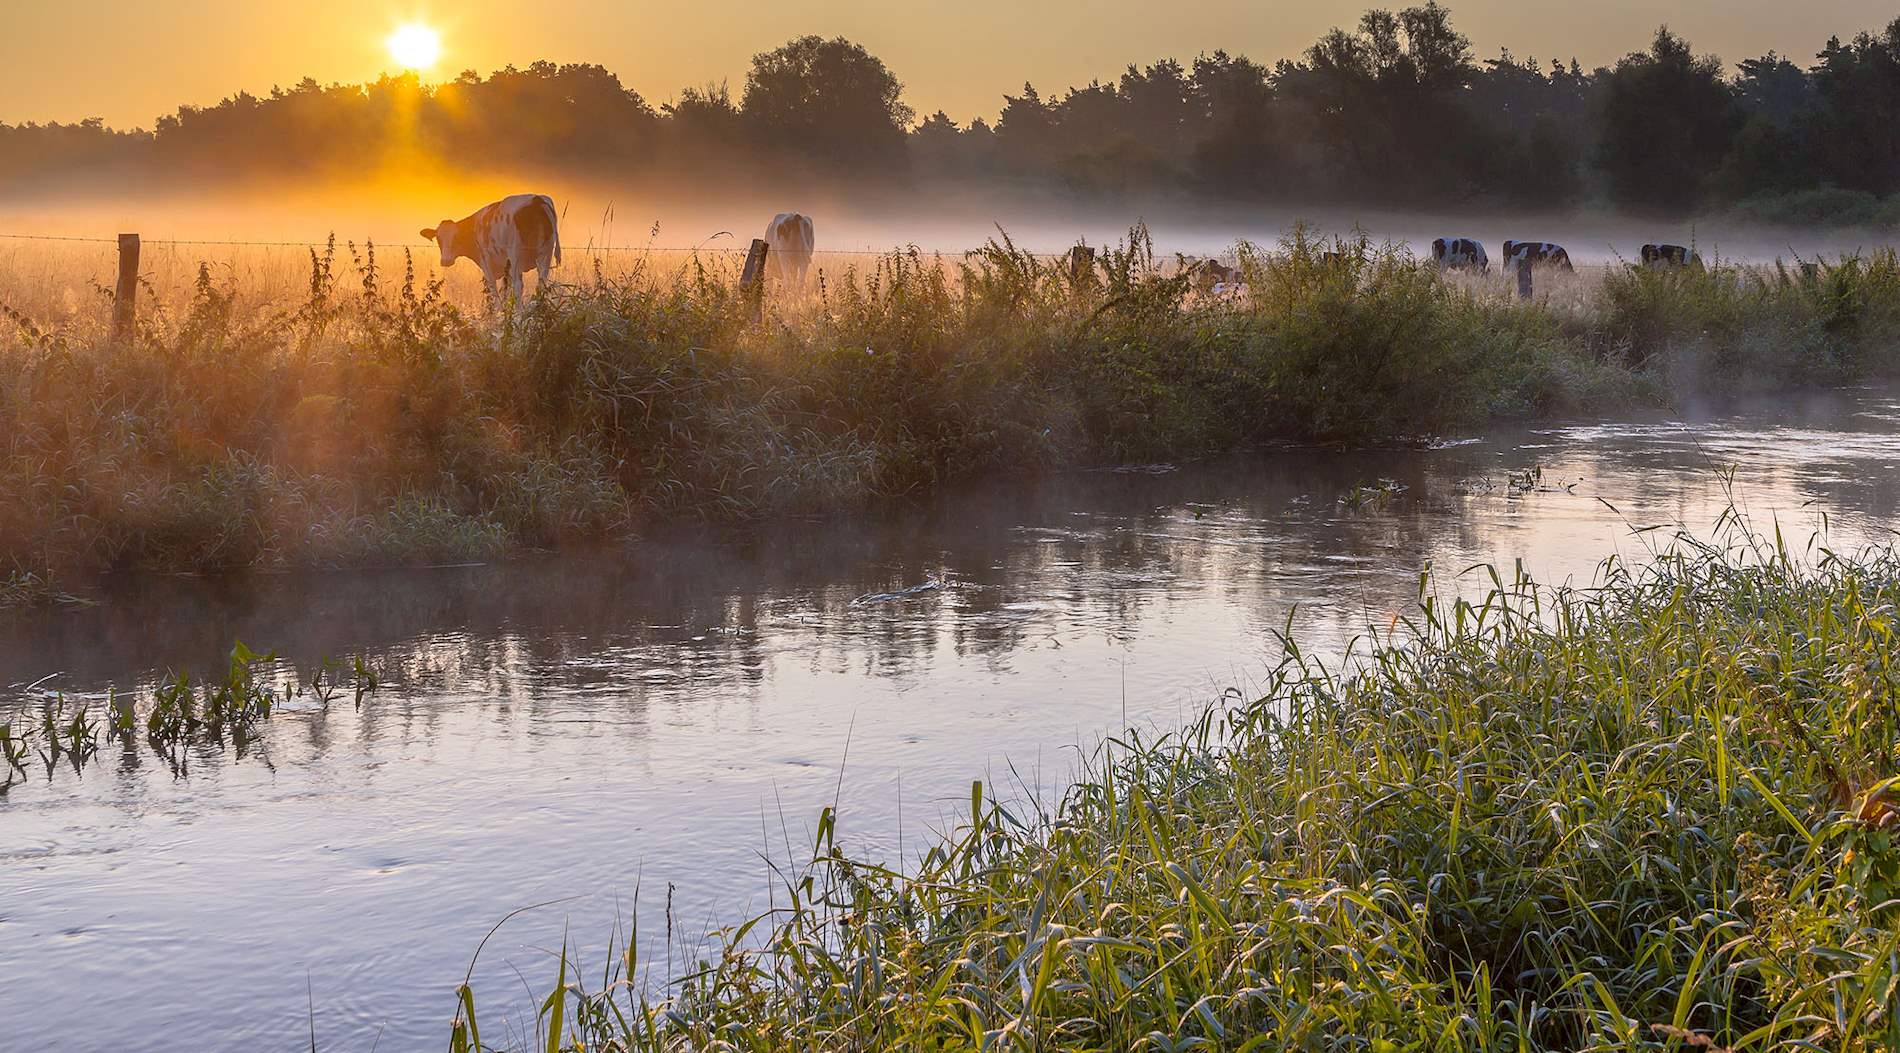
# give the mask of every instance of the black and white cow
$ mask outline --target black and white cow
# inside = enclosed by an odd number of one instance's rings
[[[1548,266],[1567,272],[1574,272],[1574,267],[1566,249],[1561,245],[1545,242],[1521,242],[1508,240],[1503,243],[1504,266],[1507,270],[1528,264],[1533,267]]]
[[[1488,255],[1482,243],[1474,239],[1461,237],[1440,237],[1431,242],[1432,258],[1441,269],[1475,269],[1481,272],[1488,272]]]
[[[530,268],[538,272],[538,289],[547,286],[549,269],[562,261],[558,229],[558,217],[553,201],[547,195],[517,194],[488,205],[460,221],[443,220],[435,227],[421,230],[421,235],[439,245],[442,267],[451,267],[458,258],[471,258],[481,270],[485,286],[493,291],[497,282],[505,282],[509,294],[518,301],[523,293],[523,275]]]
[[[1644,266],[1653,267],[1672,267],[1679,268],[1697,266],[1702,262],[1698,253],[1689,247],[1671,244],[1645,244],[1641,250],[1641,260]]]

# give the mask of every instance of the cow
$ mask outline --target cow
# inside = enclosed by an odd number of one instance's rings
[[[1565,272],[1574,272],[1574,268],[1566,249],[1559,244],[1544,242],[1523,242],[1508,240],[1503,243],[1504,266],[1507,270],[1525,265],[1554,267]]]
[[[767,272],[770,277],[787,282],[798,290],[803,288],[815,248],[814,226],[810,217],[796,212],[786,212],[775,215],[766,229],[765,239],[769,246],[767,261]]]
[[[1219,295],[1238,289],[1242,282],[1242,274],[1238,267],[1229,266],[1216,259],[1208,258],[1182,257],[1182,273],[1188,276],[1192,288],[1201,293]]]
[[[1702,262],[1699,254],[1689,247],[1671,244],[1644,244],[1641,249],[1641,261],[1645,267],[1662,267],[1681,268],[1699,266]]]
[[[1488,256],[1482,243],[1474,239],[1459,237],[1441,237],[1433,240],[1431,247],[1433,260],[1442,269],[1475,269],[1482,273],[1488,272]]]
[[[493,202],[460,221],[443,220],[435,227],[421,230],[422,236],[438,244],[443,268],[451,267],[458,258],[471,258],[481,270],[485,288],[493,293],[497,282],[505,282],[509,293],[517,301],[523,296],[523,275],[529,268],[538,272],[538,290],[547,287],[550,267],[562,263],[557,211],[551,198],[537,194],[518,194]]]

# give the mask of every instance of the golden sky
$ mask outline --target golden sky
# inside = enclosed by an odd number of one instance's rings
[[[684,86],[729,79],[737,95],[751,55],[802,33],[849,36],[885,60],[907,86],[906,99],[922,114],[941,108],[960,120],[996,114],[1003,96],[1030,80],[1046,92],[1115,76],[1124,65],[1222,48],[1266,62],[1295,55],[1329,27],[1354,21],[1371,0],[657,0],[407,0],[395,3],[366,0],[8,0],[0,42],[0,121],[104,119],[115,126],[146,126],[181,103],[209,104],[239,89],[260,92],[310,76],[324,82],[365,80],[393,67],[382,41],[399,23],[422,20],[441,29],[445,53],[436,77],[541,59],[604,64],[657,106]],[[1641,45],[1662,21],[1731,63],[1773,48],[1805,60],[1831,35],[1881,28],[1900,12],[1889,0],[1450,0],[1455,22],[1486,58],[1503,44],[1518,54],[1606,63]]]

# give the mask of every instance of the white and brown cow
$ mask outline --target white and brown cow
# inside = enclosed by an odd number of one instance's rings
[[[1442,269],[1475,269],[1482,273],[1488,271],[1488,256],[1482,243],[1475,239],[1460,237],[1441,237],[1433,240],[1431,247],[1433,260]]]
[[[795,212],[777,213],[768,226],[765,237],[769,247],[767,258],[767,273],[769,277],[788,283],[795,289],[802,289],[815,251],[814,223],[808,216]]]
[[[1228,265],[1218,259],[1183,256],[1180,260],[1180,273],[1187,275],[1192,290],[1203,295],[1221,295],[1238,290],[1243,282],[1242,272],[1238,267]]]
[[[1545,242],[1523,242],[1508,240],[1503,243],[1504,265],[1507,272],[1525,265],[1535,267],[1553,267],[1564,272],[1574,272],[1574,267],[1566,249],[1561,245]]]
[[[1690,247],[1672,244],[1645,244],[1641,249],[1641,261],[1645,267],[1663,267],[1684,268],[1698,266],[1702,263],[1700,256]]]
[[[549,269],[562,261],[557,214],[553,201],[547,195],[517,194],[488,205],[460,221],[443,220],[435,227],[421,230],[421,235],[439,245],[442,267],[451,267],[458,258],[471,258],[481,270],[485,286],[492,291],[500,281],[515,300],[522,298],[524,273],[531,269],[538,273],[538,289],[547,286]]]

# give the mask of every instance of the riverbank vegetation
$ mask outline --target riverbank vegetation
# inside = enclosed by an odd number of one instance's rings
[[[22,597],[56,592],[46,584],[127,567],[193,572],[277,565],[461,561],[624,534],[651,518],[837,513],[966,477],[1187,457],[1277,440],[1366,443],[1417,439],[1496,422],[1659,410],[1676,398],[1849,382],[1893,372],[1900,343],[1900,268],[1892,251],[1823,268],[1640,270],[1547,281],[1537,302],[1518,303],[1500,279],[1446,278],[1402,249],[1292,235],[1273,250],[1239,246],[1244,295],[1210,296],[1152,251],[1140,230],[1085,269],[1018,250],[1005,238],[955,261],[896,251],[827,273],[806,298],[773,297],[759,322],[723,256],[579,276],[509,311],[459,301],[404,256],[399,273],[373,251],[313,252],[301,294],[255,293],[203,266],[190,290],[148,311],[133,342],[113,344],[89,311],[48,322],[10,306],[0,332],[0,556]]]
[[[776,911],[725,933],[726,948],[677,978],[646,977],[625,961],[602,977],[578,973],[564,955],[537,1025],[510,1024],[548,1050],[837,1049],[1891,1050],[1900,1047],[1900,710],[1899,555],[1803,560],[1738,532],[1725,549],[1688,542],[1650,565],[1607,562],[1597,588],[1568,592],[1500,578],[1482,603],[1430,601],[1346,671],[1327,670],[1295,648],[1258,700],[1233,699],[1177,733],[1108,741],[1054,809],[973,788],[966,820],[897,869],[841,848],[850,817],[824,812],[805,866],[784,868]],[[483,994],[463,986],[451,1049],[482,1049]]]

